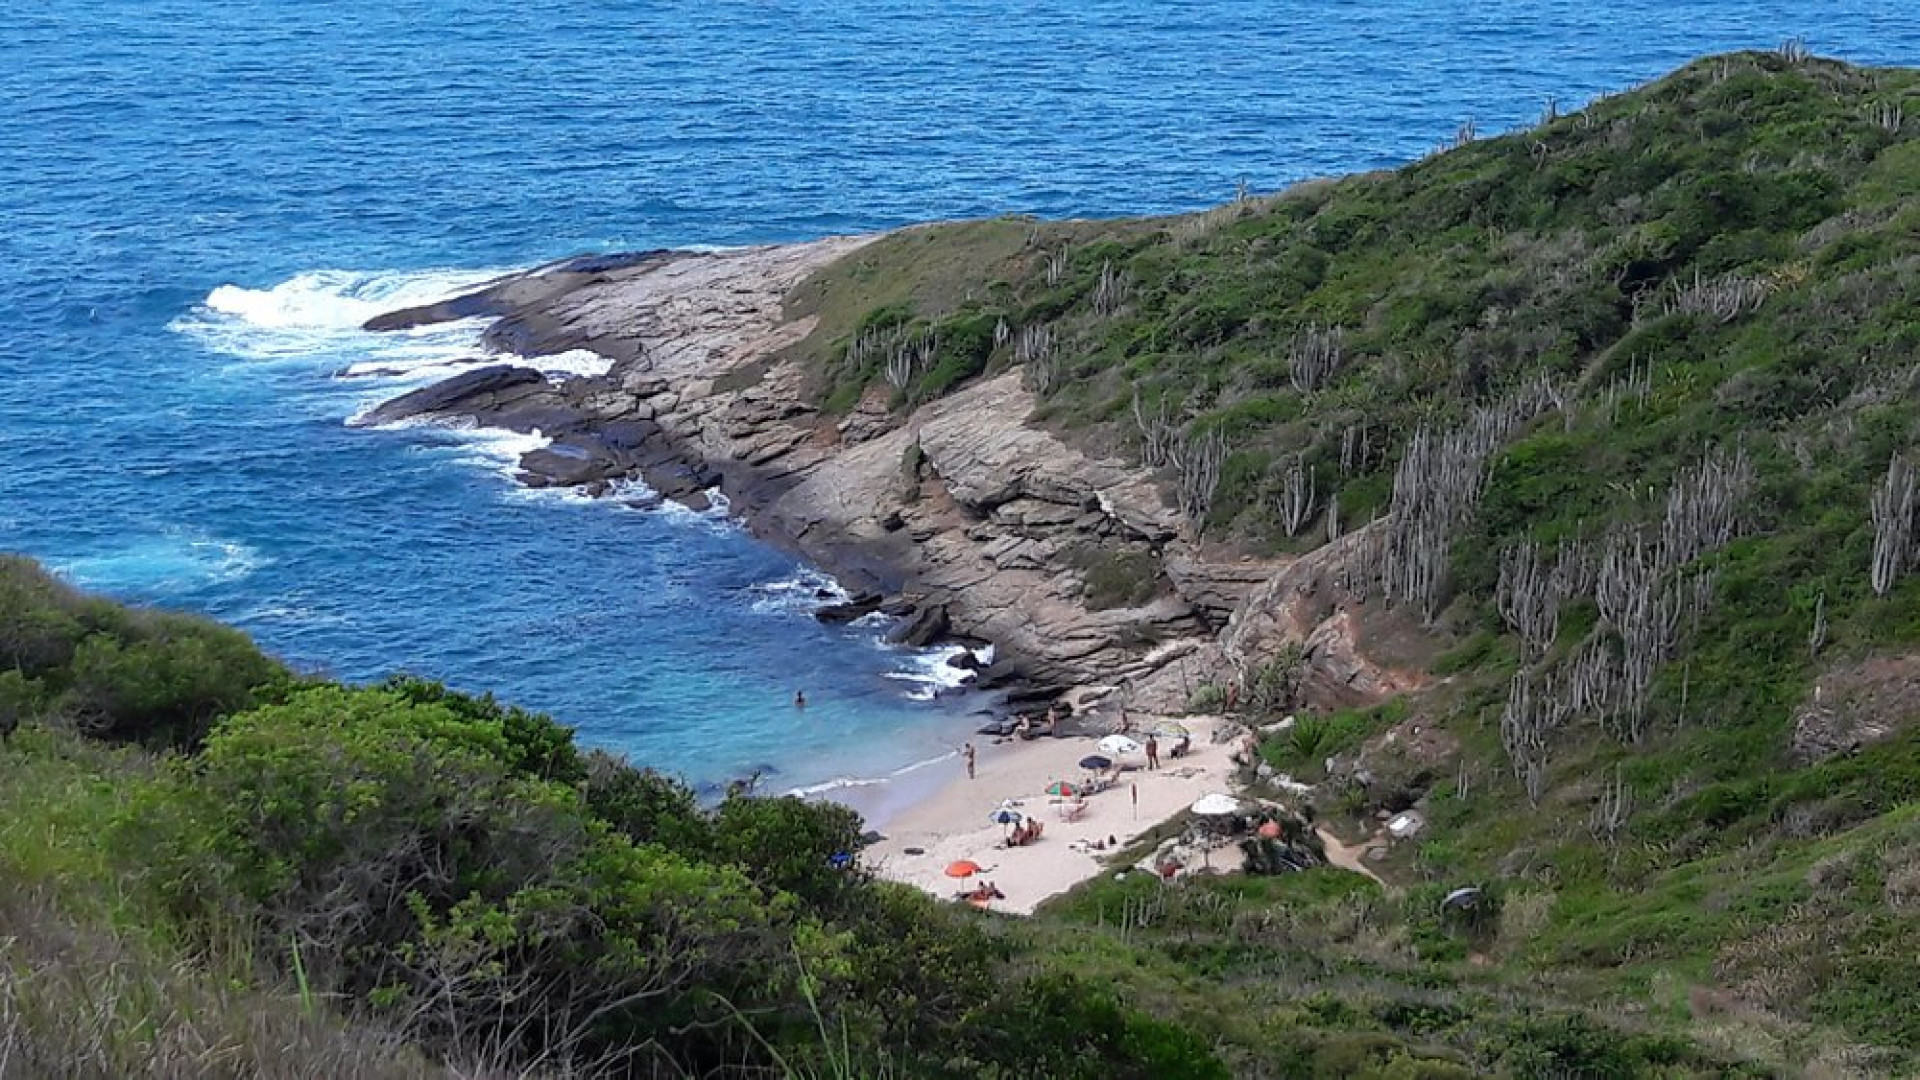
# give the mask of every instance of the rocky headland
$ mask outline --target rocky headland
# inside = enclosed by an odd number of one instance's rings
[[[814,316],[792,314],[789,295],[811,275],[879,238],[837,237],[813,242],[706,253],[658,252],[570,260],[502,279],[467,295],[376,317],[367,329],[390,330],[461,318],[492,316],[482,344],[490,352],[529,359],[584,348],[613,361],[604,376],[553,378],[512,362],[476,368],[373,409],[358,423],[435,422],[539,432],[551,441],[519,462],[522,482],[615,495],[623,478],[639,478],[662,497],[703,508],[717,489],[757,536],[795,551],[834,576],[856,595],[852,605],[825,618],[880,608],[905,617],[900,637],[918,645],[945,638],[993,644],[996,659],[979,680],[1030,700],[1060,697],[1114,719],[1121,704],[1149,712],[1180,710],[1203,684],[1250,683],[1285,642],[1299,647],[1302,698],[1329,706],[1374,703],[1417,682],[1394,658],[1394,628],[1365,624],[1353,614],[1363,598],[1342,592],[1343,563],[1365,549],[1366,529],[1303,558],[1258,559],[1200,541],[1178,513],[1168,481],[1134,462],[1093,453],[1035,420],[1036,399],[1013,372],[988,377],[910,411],[897,411],[877,386],[842,416],[826,415],[812,398],[809,372],[793,347],[814,330]]]

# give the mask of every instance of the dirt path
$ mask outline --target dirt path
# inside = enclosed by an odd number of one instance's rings
[[[1386,888],[1388,883],[1363,863],[1363,856],[1378,843],[1377,837],[1354,846],[1347,845],[1324,827],[1318,827],[1316,833],[1323,843],[1326,858],[1329,864],[1363,875]]]

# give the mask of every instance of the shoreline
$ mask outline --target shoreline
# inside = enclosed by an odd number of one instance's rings
[[[1149,771],[1138,753],[1118,760],[1139,767],[1123,772],[1117,786],[1087,797],[1085,813],[1075,821],[1062,818],[1063,801],[1044,792],[1053,781],[1080,782],[1088,773],[1076,763],[1096,750],[1097,735],[996,742],[976,738],[976,778],[968,779],[956,757],[945,781],[897,814],[882,831],[886,837],[863,850],[862,861],[877,877],[918,888],[938,899],[953,899],[963,883],[944,873],[951,862],[971,859],[983,868],[974,881],[991,881],[1004,895],[989,910],[1030,915],[1041,903],[1101,874],[1118,870],[1105,860],[1184,811],[1204,794],[1237,791],[1231,742],[1214,743],[1214,732],[1232,720],[1214,716],[1170,717],[1140,715],[1141,729],[1171,719],[1192,731],[1192,752],[1175,760],[1168,755],[1172,740],[1162,739],[1161,768]],[[1001,844],[1005,829],[989,817],[1004,802],[1044,823],[1042,837],[1025,847],[1009,848]],[[1237,856],[1223,855],[1222,866]]]

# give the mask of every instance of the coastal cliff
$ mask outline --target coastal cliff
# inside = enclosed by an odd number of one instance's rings
[[[1145,708],[1180,709],[1196,684],[1228,678],[1232,665],[1214,639],[1235,614],[1251,625],[1288,596],[1274,587],[1297,558],[1255,558],[1195,538],[1163,476],[1116,455],[1091,453],[1034,420],[1041,401],[1015,371],[994,375],[912,409],[894,409],[877,386],[840,417],[827,414],[808,395],[813,376],[793,347],[814,331],[818,317],[790,312],[789,296],[809,276],[880,238],[854,237],[711,253],[677,252],[573,260],[498,281],[463,297],[377,317],[368,329],[397,329],[452,319],[491,316],[486,345],[528,359],[584,348],[613,361],[604,376],[550,379],[527,366],[484,366],[386,403],[357,421],[369,425],[420,420],[540,432],[552,442],[520,460],[522,482],[630,498],[620,479],[639,478],[660,496],[703,508],[716,489],[757,535],[803,555],[874,605],[910,615],[908,633],[993,644],[996,658],[983,681],[1097,702],[1122,687]],[[1348,618],[1329,606],[1303,628],[1314,637],[1316,701],[1370,704],[1401,684],[1374,674]]]

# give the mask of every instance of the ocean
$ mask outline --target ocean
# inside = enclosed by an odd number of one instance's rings
[[[346,418],[475,354],[477,323],[379,338],[356,329],[371,313],[436,297],[499,272],[581,252],[797,240],[934,219],[1014,212],[1060,217],[1182,211],[1319,175],[1388,167],[1425,153],[1470,119],[1486,135],[1655,77],[1701,53],[1802,39],[1817,53],[1870,63],[1912,63],[1920,52],[1920,12],[1897,0],[1522,0],[1277,3],[1007,2],[566,1],[516,6],[464,0],[46,0],[8,12],[0,49],[0,548],[39,557],[75,583],[132,602],[202,612],[239,626],[294,666],[356,681],[409,670],[551,713],[597,745],[708,785],[763,768],[774,790],[846,788],[944,761],[977,720],[980,697],[935,695],[957,681],[940,654],[887,647],[882,624],[823,627],[808,612],[826,581],[716,512],[645,511],[516,488],[509,476],[521,440],[501,433],[347,429]],[[594,358],[572,354],[545,363],[584,371]]]

